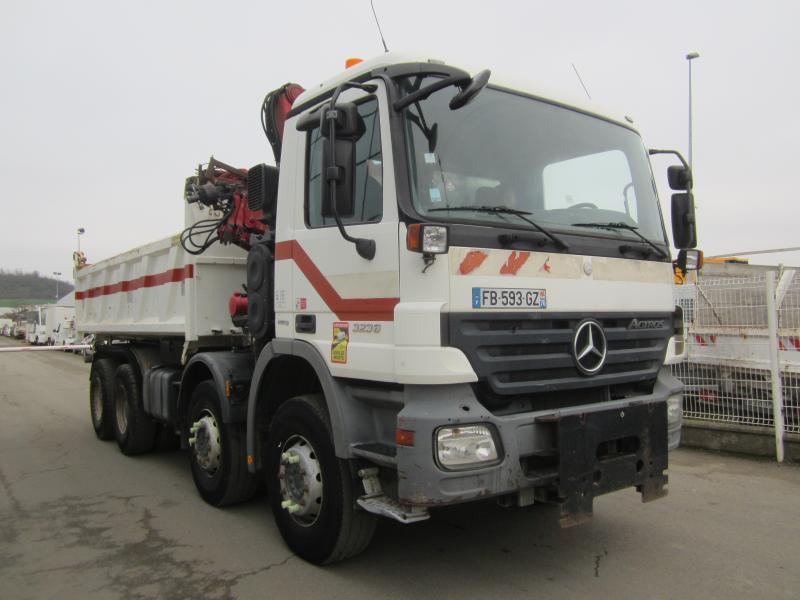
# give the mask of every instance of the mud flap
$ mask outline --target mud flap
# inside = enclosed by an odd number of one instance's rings
[[[655,403],[606,411],[565,416],[558,419],[559,472],[558,493],[561,510],[560,524],[563,528],[578,525],[591,519],[594,496],[633,486],[642,494],[642,501],[647,502],[666,495],[668,453],[666,403]]]

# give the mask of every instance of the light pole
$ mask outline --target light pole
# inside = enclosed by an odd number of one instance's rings
[[[53,272],[53,275],[56,276],[56,302],[57,304],[59,299],[58,286],[58,282],[59,284],[58,278],[63,274],[60,272]]]
[[[686,55],[686,59],[689,65],[689,119],[688,123],[689,127],[688,134],[688,162],[691,169],[692,163],[692,118],[692,61],[700,56],[698,52],[692,52]]]
[[[78,252],[80,252],[80,240],[82,235],[85,234],[85,228],[81,227],[77,229]]]

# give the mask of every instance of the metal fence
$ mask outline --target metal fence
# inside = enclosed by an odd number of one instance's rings
[[[699,278],[696,284],[680,285],[675,288],[676,303],[684,309],[687,356],[683,362],[673,365],[673,374],[685,383],[684,415],[688,418],[757,427],[771,427],[775,434],[778,461],[783,460],[783,441],[786,434],[800,434],[800,280],[792,269],[778,272],[767,272],[749,277]]]

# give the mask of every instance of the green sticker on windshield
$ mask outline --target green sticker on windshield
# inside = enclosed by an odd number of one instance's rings
[[[429,189],[429,193],[431,202],[436,203],[441,202],[441,195],[440,190],[436,187],[432,187]]]

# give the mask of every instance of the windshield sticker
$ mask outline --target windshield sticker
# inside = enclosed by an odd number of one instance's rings
[[[525,251],[521,252],[516,251],[512,251],[507,260],[502,266],[499,273],[506,275],[516,275],[520,268],[523,266],[530,256],[530,252]]]
[[[436,158],[435,153],[425,153],[424,155],[424,159],[426,164],[435,164],[436,162]]]
[[[471,250],[465,257],[460,264],[459,269],[460,274],[466,275],[472,272],[482,264],[488,256],[488,254],[482,251],[476,250]]]
[[[441,202],[441,194],[440,190],[436,187],[431,187],[429,190],[429,194],[431,202],[436,203]]]
[[[331,354],[331,362],[344,364],[347,363],[347,354],[349,339],[349,323],[345,322],[333,322],[333,328]]]

